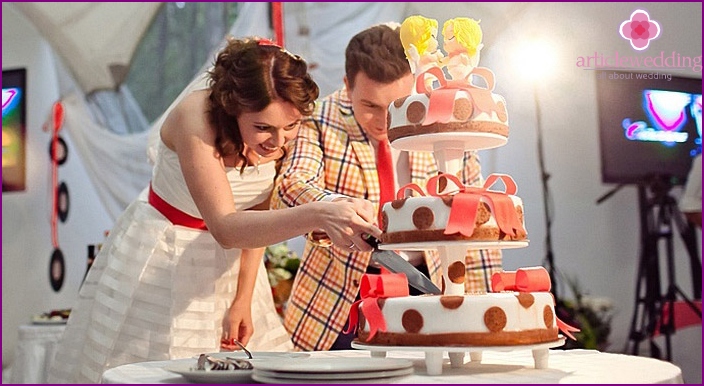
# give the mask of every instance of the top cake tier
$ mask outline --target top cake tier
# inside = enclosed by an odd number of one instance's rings
[[[508,141],[509,127],[505,100],[502,96],[494,93],[495,81],[493,72],[487,68],[478,67],[482,34],[478,21],[467,18],[456,18],[446,21],[443,27],[444,52],[438,49],[437,34],[437,21],[420,16],[411,16],[405,20],[401,27],[401,39],[415,79],[414,89],[409,91],[409,95],[394,101],[388,108],[388,137],[395,148],[412,151],[475,150],[492,148],[504,145]]]

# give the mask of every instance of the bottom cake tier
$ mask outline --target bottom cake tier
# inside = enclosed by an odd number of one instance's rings
[[[508,346],[553,342],[559,339],[553,297],[550,292],[502,292],[494,293],[455,295],[431,295],[382,298],[376,300],[383,321],[380,323],[378,310],[368,310],[372,315],[365,315],[365,309],[360,307],[358,326],[358,342],[371,345],[398,346]],[[379,328],[380,324],[385,325],[385,331]]]

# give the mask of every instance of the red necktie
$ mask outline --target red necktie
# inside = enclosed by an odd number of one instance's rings
[[[390,146],[388,140],[379,141],[376,158],[377,166],[377,170],[380,188],[380,198],[378,222],[381,226],[382,218],[382,208],[384,203],[392,201],[395,195],[394,172]]]

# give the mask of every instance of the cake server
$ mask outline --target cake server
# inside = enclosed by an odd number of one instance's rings
[[[401,256],[393,251],[379,249],[379,240],[372,236],[368,236],[365,241],[374,248],[371,256],[372,260],[393,273],[404,273],[407,277],[409,284],[423,293],[434,294],[442,294],[442,291],[427,277],[414,266]]]

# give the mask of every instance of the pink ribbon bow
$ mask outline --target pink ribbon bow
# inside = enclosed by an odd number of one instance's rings
[[[521,268],[516,271],[509,271],[495,272],[492,276],[491,280],[492,292],[510,291],[529,292],[548,292],[551,288],[551,283],[549,274],[544,267],[538,266],[536,267]],[[576,339],[570,332],[578,332],[581,330],[560,320],[556,315],[556,323],[560,331],[575,341]]]
[[[348,327],[345,333],[355,331],[359,317],[359,310],[360,306],[370,326],[369,336],[367,340],[371,340],[377,331],[386,331],[386,323],[378,303],[377,299],[409,296],[408,281],[406,275],[402,273],[390,273],[381,275],[365,274],[362,276],[360,288],[360,299],[353,304],[350,311]]]

